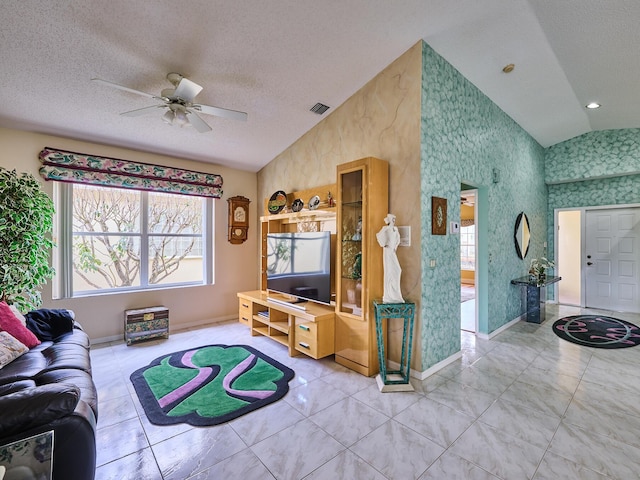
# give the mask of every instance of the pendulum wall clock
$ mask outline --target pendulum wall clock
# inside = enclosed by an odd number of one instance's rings
[[[235,196],[227,199],[228,205],[228,241],[233,244],[240,244],[247,240],[247,237],[249,225],[249,205],[250,201],[248,198],[241,196]]]

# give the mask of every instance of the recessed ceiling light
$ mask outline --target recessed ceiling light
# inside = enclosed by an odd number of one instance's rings
[[[509,73],[513,71],[515,67],[516,66],[512,63],[507,65],[501,70],[505,73]]]
[[[592,102],[586,105],[587,110],[588,109],[596,109],[601,107],[601,104],[600,104],[596,102]]]

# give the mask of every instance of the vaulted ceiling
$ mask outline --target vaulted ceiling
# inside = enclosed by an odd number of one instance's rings
[[[636,0],[237,0],[65,1],[3,0],[0,21],[0,126],[56,135],[221,164],[252,171],[257,171],[325,117],[309,111],[316,101],[335,108],[422,38],[545,147],[593,130],[640,127],[640,57],[637,50],[640,43],[640,3]],[[170,127],[161,121],[163,108],[144,116],[122,117],[120,113],[156,104],[157,100],[90,81],[99,78],[155,95],[172,85],[165,78],[168,72],[178,72],[204,87],[197,102],[249,113],[247,122],[202,114],[212,131],[200,134],[193,128]],[[593,100],[603,105],[597,110],[586,110],[585,105]],[[512,62],[516,67],[510,74],[503,73],[502,68]]]

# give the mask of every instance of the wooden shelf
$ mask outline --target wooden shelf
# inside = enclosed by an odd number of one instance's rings
[[[253,331],[265,336],[269,336],[269,328],[267,327],[254,327],[256,326],[252,327],[252,331]]]
[[[264,317],[260,315],[254,315],[253,318],[254,321],[267,325],[270,323],[268,319],[269,318]]]
[[[338,247],[336,281],[336,305],[335,358],[338,363],[368,376],[374,375],[379,370],[376,331],[372,303],[374,299],[382,297],[383,289],[382,248],[377,244],[376,231],[388,212],[388,180],[389,170],[387,161],[369,157],[337,166],[337,192],[343,202],[338,204],[337,227],[337,243]],[[361,278],[353,279],[356,259],[358,255]],[[353,236],[360,221],[362,239],[353,241]]]
[[[240,311],[240,322],[244,324],[243,318],[249,318],[249,325],[252,336],[263,335],[287,347],[290,356],[296,356],[302,353],[313,358],[321,358],[334,353],[334,327],[335,312],[334,307],[317,304],[310,302],[305,305],[305,311],[291,304],[270,302],[266,292],[260,291],[238,292]],[[271,293],[270,298],[277,298],[284,301],[286,297]],[[269,316],[259,315],[265,308],[269,311]],[[301,342],[310,347],[304,348],[297,346]],[[300,339],[295,338],[300,335]]]
[[[307,205],[310,198],[317,195],[325,202],[319,209],[268,215],[268,198],[264,202],[264,216],[260,217],[260,290],[237,293],[240,300],[240,323],[250,324],[252,335],[264,335],[288,347],[290,357],[301,353],[317,359],[334,353],[337,362],[367,376],[378,373],[377,343],[374,316],[372,307],[373,299],[383,297],[383,270],[382,250],[377,242],[376,232],[389,210],[389,162],[371,157],[337,165],[337,184],[323,186],[287,194],[287,204],[291,205],[294,199],[301,199]],[[332,272],[332,292],[336,293],[334,306],[325,306],[309,302],[306,311],[293,306],[268,301],[266,292],[267,282],[267,234],[306,231],[331,231],[332,261],[335,266]],[[256,317],[257,311],[269,309],[269,318]],[[327,201],[329,191],[335,201],[335,207],[329,205]],[[356,232],[362,236],[361,240],[352,240]]]
[[[260,238],[261,242],[260,249],[260,283],[259,287],[263,290],[267,290],[267,235],[271,233],[286,233],[302,231],[328,231],[332,233],[331,238],[332,245],[335,247],[337,207],[333,206],[314,210],[304,209],[299,212],[293,212],[264,215],[260,217]],[[295,198],[307,200],[318,193],[324,199],[329,191],[336,193],[336,185],[334,184],[286,195],[289,203]],[[332,247],[332,255],[336,249]]]
[[[270,336],[271,339],[287,347],[289,346],[288,336]]]
[[[278,221],[286,223],[295,223],[311,221],[319,221],[335,219],[336,215],[336,209],[334,206],[333,208],[312,210],[303,210],[299,212],[283,213],[269,215],[261,217],[261,222],[270,221]]]
[[[273,328],[285,334],[289,334],[289,327],[288,322],[270,322],[269,325]]]

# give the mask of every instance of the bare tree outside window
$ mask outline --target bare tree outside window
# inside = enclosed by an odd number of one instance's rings
[[[475,246],[476,242],[475,237],[475,225],[461,227],[460,232],[461,260],[461,269],[466,270],[475,270]]]
[[[151,193],[104,187],[73,185],[73,249],[74,291],[101,290],[171,283],[202,281],[203,277],[203,200],[198,197],[158,193]],[[144,269],[142,263],[145,257],[148,261]]]
[[[149,284],[161,284],[171,278],[179,269],[182,262],[188,257],[202,257],[202,199],[195,197],[157,193],[149,193],[148,219],[149,241]],[[199,236],[178,236],[187,234]]]

